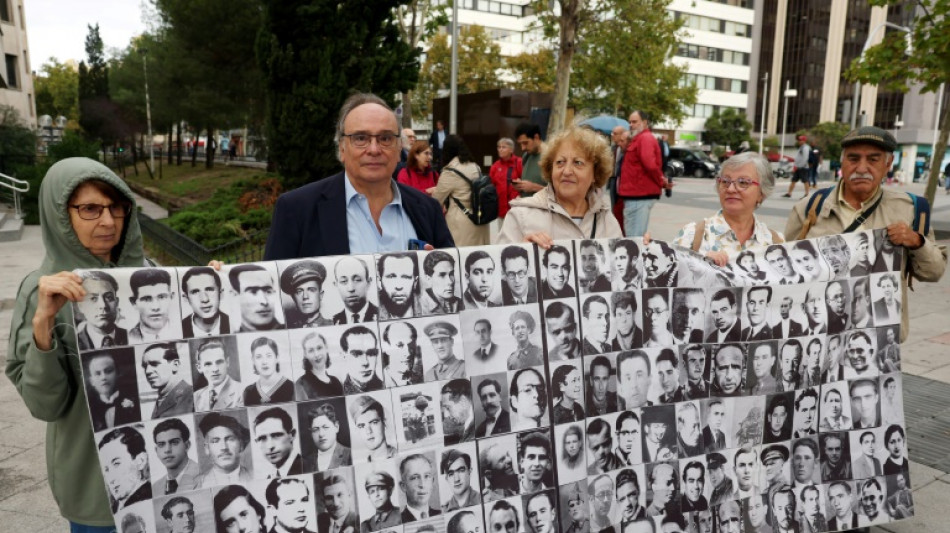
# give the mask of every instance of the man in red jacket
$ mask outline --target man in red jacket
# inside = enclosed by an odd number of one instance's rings
[[[618,196],[624,202],[624,230],[627,237],[640,237],[647,231],[650,212],[654,203],[658,200],[663,188],[671,187],[662,171],[662,157],[659,144],[649,128],[649,116],[645,111],[635,110],[628,116],[632,136],[625,152],[618,185]]]
[[[499,201],[499,218],[503,220],[509,209],[509,202],[519,196],[519,192],[512,182],[522,179],[522,161],[520,157],[514,154],[514,141],[508,137],[499,139],[497,146],[499,158],[490,168],[489,176],[498,193]]]

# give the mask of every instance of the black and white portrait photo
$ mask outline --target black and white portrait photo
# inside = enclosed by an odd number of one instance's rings
[[[551,376],[550,380],[553,405],[553,424],[559,424],[571,422],[581,422],[585,418],[584,403],[584,379],[581,361],[578,360],[551,365]]]
[[[608,341],[611,330],[610,325],[610,310],[607,298],[600,294],[584,297],[581,310],[582,318],[583,346],[584,355],[595,355],[610,352],[612,348]]]
[[[333,324],[356,324],[366,322],[375,322],[378,317],[377,294],[376,285],[374,281],[374,261],[372,256],[364,256],[353,255],[321,260],[327,268],[328,273],[333,272],[333,286],[338,296],[342,308],[332,316]],[[331,296],[325,292],[324,297]]]
[[[307,259],[279,265],[281,271],[280,278],[280,288],[282,295],[283,308],[287,321],[287,328],[316,327],[330,325],[332,321],[324,309],[323,301],[325,293],[324,289],[327,278],[327,270],[321,262],[313,259]]]
[[[791,468],[793,485],[797,487],[804,485],[812,485],[820,482],[819,447],[817,436],[808,436],[794,439],[791,446]]]
[[[265,497],[268,508],[272,515],[274,524],[270,530],[277,531],[299,531],[303,533],[315,533],[318,529],[314,503],[315,495],[312,477],[300,477],[288,476],[286,477],[272,478],[266,485]]]
[[[483,249],[462,252],[462,296],[464,309],[469,310],[501,306],[501,292],[499,281],[501,274],[501,268],[493,256]]]
[[[547,381],[543,374],[544,366],[539,367],[530,367],[514,371],[509,371],[508,375],[509,389],[509,400],[512,430],[533,429],[550,426],[550,419],[547,407],[549,399],[548,394]]]
[[[157,533],[190,533],[195,531],[214,530],[214,521],[211,497],[207,491],[196,491],[185,495],[179,494],[162,497],[156,496],[152,501],[156,528]]]
[[[516,438],[514,434],[492,437],[478,441],[479,464],[483,502],[486,503],[505,499],[519,494],[519,473],[517,469],[517,449]],[[486,509],[491,508],[487,504]]]
[[[819,441],[821,479],[825,482],[829,482],[842,480],[847,481],[853,478],[851,462],[850,443],[847,432],[828,432],[820,434]]]
[[[476,437],[483,437],[511,432],[511,422],[510,405],[508,401],[509,390],[506,373],[498,373],[478,376],[472,378],[472,389],[474,393],[474,402],[476,429]]]
[[[377,459],[393,458],[396,454],[396,426],[394,421],[390,394],[384,391],[367,393],[359,396],[346,397],[347,412],[352,445],[353,463],[370,462]]]
[[[377,277],[379,281],[379,320],[410,318],[422,315],[421,305],[419,256],[414,252],[397,252],[377,256]]]
[[[341,532],[358,530],[360,526],[356,496],[357,492],[353,469],[339,469],[317,474],[314,478],[314,486],[316,497],[317,524],[316,531],[322,533],[334,528]]]
[[[247,412],[242,409],[195,415],[198,432],[198,453],[201,470],[197,482],[198,488],[211,488],[217,486],[250,481],[254,479],[254,471],[251,451],[249,448],[251,437]]]
[[[535,277],[534,263],[532,259],[534,249],[523,245],[509,245],[502,248],[499,260],[501,271],[501,305],[517,305],[532,304],[538,301],[538,287]]]
[[[135,348],[138,367],[141,369],[137,385],[140,395],[143,419],[152,419],[192,413],[194,409],[193,387],[191,381],[191,359],[189,355],[187,342],[165,342],[147,345],[140,345]]]
[[[768,247],[765,252],[764,257],[770,271],[770,278],[773,282],[781,285],[798,284],[804,282],[804,277],[796,271],[792,263],[792,260],[785,245],[781,244],[773,244]]]
[[[304,433],[299,430],[300,426],[297,421],[297,410],[293,405],[286,404],[275,406],[261,406],[248,409],[252,441],[252,454],[256,479],[270,479],[302,474],[306,471],[301,451],[301,439]]]
[[[422,262],[422,283],[421,306],[422,315],[434,315],[456,313],[461,309],[460,284],[461,276],[459,275],[458,256],[455,251],[434,250],[426,252],[418,252]]]
[[[422,347],[422,359],[425,381],[435,381],[467,377],[466,367],[460,333],[458,315],[449,315],[432,319],[428,319],[424,322],[417,322],[423,334]]]
[[[144,433],[149,454],[149,460],[152,483],[152,493],[154,497],[184,493],[197,489],[198,478],[200,471],[198,463],[197,432],[192,415],[175,418],[174,417],[148,423]]]
[[[548,360],[553,361],[560,361],[578,359],[582,356],[579,322],[579,313],[574,299],[545,302],[544,309],[545,330],[547,334]]]
[[[575,284],[573,273],[573,260],[570,248],[562,244],[555,244],[541,253],[541,270],[542,274],[541,293],[542,299],[549,300],[563,298],[573,298],[576,293],[574,288]]]
[[[476,445],[473,441],[442,449],[436,456],[439,462],[439,492],[442,501],[441,507],[442,513],[449,513],[461,509],[470,508],[481,504],[481,493],[479,481]]]
[[[559,483],[578,482],[587,478],[586,452],[586,437],[584,432],[585,422],[557,425],[554,429],[554,453]]]
[[[742,325],[740,320],[741,298],[741,289],[720,289],[709,295],[709,307],[706,343],[715,343],[739,342],[741,338]]]
[[[79,349],[83,351],[129,345],[128,330],[118,325],[120,296],[118,280],[111,274],[103,271],[88,271],[83,273],[82,287],[86,292],[86,296],[73,304]]]
[[[816,435],[818,431],[819,414],[819,389],[816,387],[797,390],[794,405],[793,437],[798,438]]]
[[[830,266],[833,278],[839,279],[848,277],[850,272],[851,258],[852,252],[843,235],[830,235],[818,239],[818,244],[819,250],[822,256]]]
[[[420,335],[418,329],[410,321],[393,321],[383,326],[381,334],[382,342],[382,360],[384,379],[385,387],[395,387],[421,383],[423,379],[423,361]]]
[[[149,499],[153,496],[150,481],[149,459],[146,450],[146,440],[144,434],[144,428],[140,423],[113,429],[98,437],[98,448],[103,467],[103,476],[108,489],[112,513]]]
[[[703,342],[704,332],[706,321],[706,299],[703,289],[697,288],[678,288],[672,290],[672,308],[671,321],[673,337],[676,344],[698,343]]]
[[[615,366],[616,357],[611,354],[584,358],[585,370],[585,376],[586,400],[585,411],[589,417],[603,415],[617,411],[619,407],[617,372]]]
[[[346,377],[344,366],[344,355],[335,349],[334,345],[328,341],[328,334],[333,330],[315,331],[311,329],[288,330],[288,339],[293,372],[297,377],[294,384],[296,401],[339,396],[343,395],[342,379]]]
[[[752,447],[761,444],[763,437],[763,427],[765,414],[765,396],[745,396],[731,399],[730,406],[732,420],[730,442],[734,442],[733,447]]]
[[[748,366],[747,380],[750,394],[759,395],[771,394],[780,391],[779,382],[776,377],[780,374],[778,351],[779,341],[768,340],[764,341],[753,342],[748,345],[748,355],[750,362]]]
[[[709,500],[710,488],[707,482],[708,472],[705,456],[702,455],[679,460],[679,474],[682,484],[682,493],[680,499],[680,507],[682,513],[690,512],[705,511],[709,509]]]
[[[819,254],[812,240],[800,240],[789,246],[788,251],[795,269],[802,277],[804,282],[825,281],[830,278],[830,271],[825,261]]]
[[[135,370],[136,359],[133,348],[115,348],[84,353],[82,357],[83,371],[87,399],[92,419],[93,430],[98,432],[126,424],[140,421],[142,417],[139,405],[139,396]]]
[[[873,300],[873,312],[875,324],[880,326],[900,323],[901,312],[901,286],[895,273],[891,272],[880,274],[873,274],[870,278],[871,299]]]
[[[398,464],[395,458],[357,465],[355,469],[355,479],[360,480],[355,489],[356,503],[355,508],[359,511],[361,531],[382,531],[390,527],[399,527],[402,523],[401,510],[403,506],[402,493],[398,488],[399,474]]]
[[[675,460],[679,454],[678,437],[676,429],[676,413],[675,406],[663,406],[647,407],[642,410],[641,419],[642,423],[643,463],[650,463]]]
[[[844,351],[847,364],[844,371],[844,377],[850,380],[875,378],[881,373],[877,348],[877,336],[873,329],[866,330],[856,330],[847,334]]]
[[[507,313],[486,311],[466,311],[459,316],[462,344],[458,349],[465,349],[465,367],[468,374],[473,375],[478,375],[497,371],[507,366],[507,357],[511,352],[513,343],[507,323],[506,317]]]
[[[275,263],[248,263],[227,268],[227,276],[235,298],[230,299],[232,306],[232,313],[233,332],[265,331],[284,328],[283,310],[280,304],[276,267]]]
[[[415,452],[398,456],[399,472],[400,476],[398,485],[403,494],[406,505],[401,512],[402,522],[406,524],[417,522],[440,515],[441,511],[441,504],[438,484],[436,479],[438,474],[438,465],[435,452]]]
[[[673,346],[674,340],[671,328],[671,316],[670,293],[668,289],[660,288],[644,289],[642,293],[642,301],[643,347],[656,347]]]
[[[699,403],[694,401],[686,401],[675,405],[676,411],[676,430],[678,450],[678,457],[683,458],[700,456],[704,453],[705,447],[702,432],[702,417]]]
[[[149,268],[134,270],[128,279],[131,294],[129,301],[134,311],[125,316],[131,316],[134,323],[129,330],[129,344],[136,344],[166,340],[178,339],[182,338],[179,301],[174,290],[178,287],[176,271],[172,270]]]
[[[577,245],[578,249],[579,277],[578,282],[582,293],[609,292],[611,288],[611,283],[608,275],[609,271],[605,249],[608,245],[606,241],[589,239],[580,241]]]
[[[822,385],[820,389],[821,406],[819,410],[820,416],[818,431],[822,433],[837,431],[846,431],[852,429],[852,423],[850,401],[850,395],[848,389],[847,382],[842,381]]]
[[[180,281],[181,307],[183,316],[182,323],[182,334],[186,338],[221,335],[231,333],[231,321],[223,306],[225,299],[232,297],[231,291],[225,289],[225,284],[220,273],[207,266],[200,266],[177,270]]]
[[[241,381],[241,371],[236,339],[233,335],[190,340],[188,345],[194,365],[193,381],[195,389],[194,405],[197,412],[226,409],[243,406],[245,385]]]
[[[249,406],[294,401],[295,395],[291,359],[287,333],[283,330],[278,332],[241,334],[236,336],[240,358],[242,362],[241,374],[244,378],[243,404]]]
[[[734,440],[731,430],[733,417],[733,398],[709,398],[701,402],[702,412],[702,435],[706,453],[720,451],[732,447]]]
[[[746,345],[737,343],[716,345],[715,352],[711,357],[712,361],[712,379],[710,396],[732,397],[744,395],[747,389],[745,365],[746,355],[745,351]]]
[[[773,331],[770,322],[770,314],[772,295],[772,287],[766,286],[745,288],[744,311],[742,322],[744,326],[741,332],[741,341],[748,342],[764,341],[773,338]]]
[[[763,436],[763,442],[767,444],[780,442],[791,439],[794,419],[793,410],[794,396],[794,392],[780,393],[768,396],[766,402],[764,422],[765,424]]]
[[[641,288],[643,284],[643,271],[641,263],[640,250],[636,240],[623,238],[611,240],[609,246],[611,254],[611,273],[612,291],[631,291]]]
[[[345,402],[342,397],[310,402],[297,403],[298,417],[300,424],[300,450],[304,458],[304,472],[323,472],[353,465],[351,431]]]
[[[525,306],[521,308],[513,309],[508,316],[508,325],[511,336],[514,340],[515,344],[507,359],[507,366],[509,370],[516,370],[533,366],[538,366],[544,364],[542,345],[542,335],[536,306]]]

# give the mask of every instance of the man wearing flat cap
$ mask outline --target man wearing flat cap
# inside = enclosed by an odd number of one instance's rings
[[[733,480],[725,474],[726,457],[718,451],[707,455],[708,469],[713,488],[710,500],[710,505],[717,506],[728,500],[734,499],[735,495],[735,488]]]
[[[331,325],[333,321],[321,315],[321,304],[323,296],[323,285],[327,275],[325,267],[319,262],[307,259],[293,263],[282,272],[280,279],[280,287],[283,292],[292,298],[295,308],[287,311],[287,324],[289,328],[313,327]]]
[[[911,275],[902,275],[901,342],[906,339],[908,332],[907,290],[909,276],[924,282],[936,282],[943,276],[947,262],[946,249],[937,246],[932,227],[926,236],[911,227],[915,217],[914,201],[905,191],[882,188],[882,181],[892,166],[897,143],[891,134],[879,128],[866,126],[849,132],[842,140],[841,180],[828,194],[819,211],[809,218],[807,199],[798,202],[789,216],[785,231],[786,238],[792,240],[832,235],[856,231],[885,228],[890,243],[904,249],[908,260],[903,262],[903,272]]]
[[[402,521],[399,509],[392,502],[391,497],[395,487],[395,481],[389,473],[382,471],[374,471],[367,476],[364,486],[368,497],[376,512],[361,523],[360,533],[365,533],[381,531],[391,527],[400,525]]]
[[[429,339],[433,350],[438,359],[437,363],[425,372],[425,381],[430,382],[467,377],[464,363],[454,355],[454,338],[458,333],[457,328],[449,322],[437,321],[425,327],[424,332]]]

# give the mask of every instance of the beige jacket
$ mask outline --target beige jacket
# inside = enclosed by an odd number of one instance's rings
[[[588,193],[587,198],[590,207],[579,225],[572,218],[562,206],[557,202],[553,188],[550,184],[545,188],[530,197],[511,200],[511,206],[497,239],[497,244],[523,243],[526,235],[539,232],[546,232],[553,240],[582,239],[592,238],[618,238],[623,236],[619,225],[610,208],[609,197],[603,189],[594,189]],[[593,230],[596,218],[596,231]]]
[[[925,237],[923,246],[915,250],[905,249],[910,260],[904,262],[904,274],[910,267],[910,273],[915,279],[925,282],[936,282],[942,277],[947,265],[947,249],[936,244],[933,226]],[[910,226],[913,222],[914,216],[913,203],[905,191],[886,189],[882,189],[883,197],[879,206],[858,230],[863,230],[884,228],[891,224],[903,221]],[[838,190],[833,190],[829,194],[808,233],[807,238],[838,234],[842,233],[845,227],[838,203]],[[784,234],[787,240],[797,240],[804,226],[808,199],[806,197],[797,203],[790,214]],[[901,342],[908,337],[909,322],[907,300],[908,282],[906,275],[901,277],[902,281],[901,330]]]
[[[456,157],[443,168],[432,196],[441,204],[446,206],[446,222],[457,247],[486,245],[490,243],[490,235],[489,224],[475,225],[450,197],[457,199],[467,209],[471,209],[471,187],[469,183],[449,169],[456,169],[471,180],[477,180],[482,172],[476,163],[460,163]]]

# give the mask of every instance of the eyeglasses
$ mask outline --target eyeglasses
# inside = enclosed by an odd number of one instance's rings
[[[510,280],[516,280],[514,279],[520,280],[524,279],[528,273],[526,270],[521,270],[519,271],[513,271],[505,272],[505,276]]]
[[[594,494],[594,497],[599,500],[606,502],[611,500],[614,496],[614,492],[609,490],[604,490],[606,491],[601,491]]]
[[[754,185],[759,185],[759,182],[746,178],[739,178],[735,180],[726,179],[718,176],[717,181],[719,189],[724,191],[729,189],[732,184],[736,186],[738,190],[745,190]]]
[[[348,353],[351,357],[358,358],[366,356],[367,357],[376,357],[380,354],[378,349],[358,350],[349,350]]]
[[[88,204],[70,205],[69,207],[77,210],[80,218],[84,220],[95,220],[101,217],[103,211],[108,208],[110,213],[113,218],[124,218],[128,216],[131,211],[131,203],[115,203],[110,205],[94,204]]]
[[[394,146],[398,138],[398,134],[391,132],[386,132],[379,134],[356,133],[352,134],[343,134],[340,136],[349,138],[351,143],[358,148],[365,148],[369,146],[372,139],[375,139],[380,147],[387,148]]]

